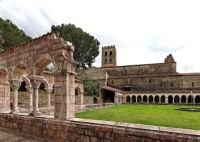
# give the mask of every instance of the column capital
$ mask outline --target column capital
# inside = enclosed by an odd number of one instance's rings
[[[43,80],[43,77],[38,76],[34,75],[32,76],[27,77],[30,79],[30,82],[33,88],[35,89],[39,89],[40,86]]]
[[[21,84],[22,80],[15,79],[11,79],[10,81],[10,85],[13,91],[14,91],[18,90]]]
[[[50,94],[52,92],[53,88],[45,88],[46,93]]]

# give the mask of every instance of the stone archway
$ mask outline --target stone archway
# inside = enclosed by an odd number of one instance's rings
[[[53,75],[55,79],[55,99],[54,106],[55,104],[54,114],[54,118],[64,120],[75,117],[75,107],[74,103],[75,99],[74,100],[75,93],[74,95],[75,89],[75,64],[73,56],[74,46],[70,42],[66,42],[61,38],[57,37],[54,33],[49,33],[25,43],[20,44],[1,52],[0,53],[0,67],[5,66],[7,67],[7,75],[10,81],[6,83],[12,87],[14,91],[14,95],[18,93],[18,88],[22,79],[21,74],[27,77],[30,81],[32,87],[33,93],[33,107],[31,115],[36,116],[40,115],[38,107],[38,89],[44,78],[43,73],[45,67],[49,62],[53,63],[54,67]],[[10,91],[9,86],[3,94],[5,95],[8,100],[4,105],[0,104],[0,111],[5,110],[8,108],[10,102],[9,95]],[[16,100],[13,105],[15,109],[15,104],[17,104]],[[22,72],[27,69],[26,73]],[[4,72],[0,73],[4,75]]]
[[[170,94],[170,96],[168,96],[168,104],[173,104],[173,98]]]
[[[142,98],[139,94],[139,96],[137,96],[137,103],[141,103],[142,102]]]
[[[147,103],[148,102],[147,97],[145,94],[143,97],[143,103]]]
[[[165,96],[163,94],[161,97],[161,103],[165,103]]]
[[[192,96],[190,94],[188,97],[188,103],[191,104],[192,104]]]
[[[132,103],[136,103],[136,96],[133,95],[132,98]]]
[[[186,96],[184,95],[182,96],[181,97],[181,104],[186,104]]]
[[[154,99],[155,104],[156,103],[159,103],[159,96],[157,94]]]
[[[200,104],[200,96],[198,94],[195,98],[195,104]]]
[[[153,103],[154,101],[154,99],[152,95],[150,95],[149,98],[149,103]]]
[[[131,101],[131,97],[130,96],[126,96],[126,103],[130,103]]]
[[[179,99],[180,99],[178,95],[177,94],[174,98],[174,102],[175,104],[179,104]]]

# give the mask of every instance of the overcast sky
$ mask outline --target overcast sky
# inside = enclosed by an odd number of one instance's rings
[[[172,53],[177,63],[177,68],[178,72],[200,72],[200,0],[0,0],[0,18],[9,19],[23,30],[29,35],[33,37],[37,37],[49,31],[52,24],[56,25],[64,23],[72,23],[94,36],[100,41],[101,46],[110,45],[115,45],[117,49],[117,65],[145,64],[150,63],[161,63],[168,54]],[[100,54],[94,65],[97,66],[101,65]]]

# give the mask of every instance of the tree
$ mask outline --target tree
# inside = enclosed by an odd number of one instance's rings
[[[20,43],[25,42],[31,39],[32,38],[28,36],[14,24],[9,20],[3,20],[1,17],[0,20],[0,50],[3,50],[10,47]]]
[[[90,68],[94,62],[96,57],[99,55],[99,47],[100,43],[95,37],[90,35],[90,34],[85,32],[80,28],[75,27],[75,25],[71,24],[61,24],[63,25],[54,26],[54,24],[51,28],[51,31],[57,34],[64,39],[64,40],[69,41],[75,46],[74,58],[77,65],[77,68]]]

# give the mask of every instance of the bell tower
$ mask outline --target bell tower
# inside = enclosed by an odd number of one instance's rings
[[[115,67],[117,64],[117,55],[115,45],[111,46],[108,46],[102,47],[102,62],[101,60],[102,64],[102,67]]]

